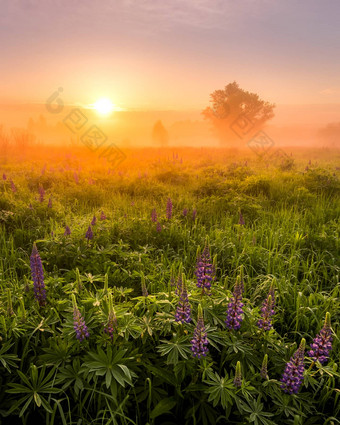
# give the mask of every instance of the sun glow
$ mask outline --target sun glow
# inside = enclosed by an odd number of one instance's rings
[[[114,106],[110,100],[106,98],[101,98],[94,103],[94,108],[99,114],[103,115],[107,115],[113,111],[114,110]]]

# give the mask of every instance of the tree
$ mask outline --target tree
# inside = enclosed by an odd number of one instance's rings
[[[156,122],[153,128],[152,135],[153,141],[159,145],[163,147],[167,145],[168,143],[168,133],[167,131],[160,120]]]
[[[222,144],[227,144],[231,145],[237,142],[248,142],[256,133],[262,129],[266,121],[273,118],[274,114],[273,110],[275,105],[260,99],[257,94],[241,89],[235,81],[229,84],[222,90],[216,90],[210,96],[212,105],[206,108],[202,113],[206,119],[210,120],[213,126],[216,135]]]

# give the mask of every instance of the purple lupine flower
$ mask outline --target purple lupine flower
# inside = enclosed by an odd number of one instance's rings
[[[245,225],[245,221],[243,216],[241,212],[239,214],[239,223],[237,224],[241,225]]]
[[[14,193],[17,192],[17,189],[12,179],[10,181],[12,193],[13,191]]]
[[[88,240],[92,240],[93,238],[93,232],[91,226],[89,226],[85,236]]]
[[[43,187],[44,186],[39,186],[39,200],[41,204],[44,201],[45,191]]]
[[[157,222],[157,224],[156,228],[157,232],[161,232],[162,230],[162,226],[160,222]]]
[[[114,311],[110,311],[112,312],[109,312],[108,319],[107,323],[104,328],[104,332],[110,336],[111,340],[113,340],[115,332],[117,328],[117,319],[115,314]]]
[[[281,380],[281,387],[285,392],[290,394],[297,393],[301,385],[303,380],[304,368],[304,357],[305,343],[305,339],[302,339],[299,348],[295,352],[288,363],[287,363],[283,374]]]
[[[166,210],[166,216],[169,221],[172,217],[172,210],[173,206],[170,196],[167,201]]]
[[[209,351],[207,347],[208,344],[207,333],[205,329],[201,304],[199,304],[198,311],[197,325],[194,331],[194,335],[191,341],[191,348],[193,356],[200,359],[203,355],[205,357]]]
[[[184,279],[182,278],[181,280],[180,297],[178,305],[176,310],[175,317],[175,321],[181,323],[185,323],[183,322],[189,323],[191,320],[191,307],[189,302],[186,283]]]
[[[107,218],[103,211],[101,211],[100,220],[103,221],[107,219]]]
[[[257,326],[261,328],[266,331],[270,330],[272,327],[271,318],[275,313],[273,306],[274,302],[273,301],[272,295],[269,293],[267,297],[264,301],[262,305],[261,312],[261,319],[257,321]]]
[[[183,211],[183,216],[186,217],[188,213],[188,209],[186,208],[184,208]]]
[[[3,173],[3,177],[2,175],[3,180],[7,180],[7,177],[5,173]]]
[[[195,274],[197,278],[197,282],[196,285],[198,288],[202,288],[202,293],[210,295],[211,284],[215,277],[215,268],[210,256],[209,247],[206,245],[202,253],[199,257],[197,263]]]
[[[42,264],[40,256],[35,243],[34,243],[30,258],[30,262],[31,272],[34,288],[35,297],[38,302],[40,306],[44,306],[46,303],[46,293],[44,281],[44,277]]]
[[[228,329],[231,330],[236,330],[240,329],[241,324],[243,320],[243,314],[242,291],[242,286],[240,277],[238,275],[234,290],[231,300],[228,305],[227,318],[225,322]]]
[[[92,226],[96,225],[97,219],[95,215],[94,214],[92,221],[91,222],[91,226]]]
[[[239,388],[240,387],[242,386],[242,380],[241,365],[240,361],[237,361],[235,375],[234,380],[233,382],[235,386]]]
[[[151,221],[153,222],[157,222],[157,213],[155,207],[153,210],[152,208],[151,217]]]
[[[48,208],[52,208],[52,199],[50,196],[48,204]]]
[[[66,224],[65,229],[64,236],[67,236],[71,234],[71,230],[69,226],[67,225]]]
[[[314,339],[311,345],[311,349],[308,353],[308,356],[312,358],[313,361],[318,361],[322,364],[328,363],[329,358],[329,354],[332,348],[332,344],[331,325],[330,313],[327,311],[325,321],[323,327]]]
[[[179,295],[181,294],[182,286],[182,275],[181,270],[180,272],[177,279],[175,290],[175,295]]]
[[[89,337],[89,333],[88,328],[86,325],[85,320],[81,314],[79,309],[76,306],[73,311],[74,325],[74,329],[76,333],[76,337],[81,343],[84,339]]]
[[[197,211],[198,210],[194,209],[192,215],[193,221],[195,221],[197,215]]]

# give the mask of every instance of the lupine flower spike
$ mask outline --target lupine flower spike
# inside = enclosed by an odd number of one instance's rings
[[[101,211],[100,220],[103,221],[107,219],[107,218],[103,211]]]
[[[117,329],[117,320],[113,306],[112,294],[109,294],[109,310],[108,319],[107,323],[104,328],[104,332],[109,335],[112,341],[113,340],[115,333]]]
[[[231,330],[236,330],[240,329],[243,320],[243,316],[242,289],[241,279],[238,275],[236,282],[233,294],[229,303],[227,313],[227,318],[225,322],[228,329]]]
[[[172,217],[172,210],[173,206],[172,202],[170,198],[168,198],[166,208],[166,216],[169,221]]]
[[[209,249],[206,245],[202,253],[198,258],[195,274],[197,278],[197,282],[196,286],[199,288],[202,288],[202,294],[206,294],[210,295],[211,285],[215,277],[215,267],[211,259]]]
[[[175,317],[175,321],[179,323],[189,323],[191,320],[191,308],[188,297],[187,288],[187,287],[184,276],[182,276],[181,282],[180,297],[178,305],[176,310]]]
[[[66,224],[65,229],[64,236],[67,236],[71,234],[71,231],[69,226],[67,225]]]
[[[11,179],[10,181],[12,193],[13,191],[14,193],[17,192],[17,189],[13,181]]]
[[[30,262],[31,272],[34,288],[35,297],[38,302],[40,306],[44,306],[46,303],[46,293],[44,281],[44,277],[42,264],[40,256],[35,243],[34,243],[30,258]]]
[[[281,387],[285,392],[290,394],[297,393],[301,386],[303,380],[304,368],[304,359],[305,343],[305,339],[302,339],[299,347],[286,365],[284,372],[281,379]]]
[[[260,372],[260,376],[264,379],[268,379],[268,373],[267,369],[268,365],[268,356],[269,355],[265,354],[262,364]]]
[[[205,329],[203,317],[203,313],[201,304],[199,304],[198,309],[197,325],[194,331],[194,335],[191,341],[191,348],[193,356],[199,359],[206,356],[209,351],[207,347],[208,344],[207,333]]]
[[[160,222],[157,222],[157,224],[156,228],[157,232],[161,232],[162,230],[162,226]]]
[[[39,186],[39,200],[41,204],[44,201],[45,191],[43,187],[44,186]]]
[[[148,297],[148,293],[146,285],[145,278],[144,274],[142,274],[141,280],[141,284],[142,294],[144,297]]]
[[[93,232],[91,226],[89,226],[85,236],[87,238],[85,239],[92,240],[93,238]]]
[[[193,221],[195,221],[197,215],[197,211],[198,210],[194,209],[192,215]]]
[[[94,214],[92,221],[91,222],[91,226],[92,226],[96,225],[97,219],[95,215]]]
[[[241,212],[239,214],[239,223],[237,224],[241,225],[245,225],[245,221],[243,216]]]
[[[183,216],[186,217],[188,213],[188,209],[186,208],[184,208],[183,211]]]
[[[273,299],[271,294],[269,294],[263,303],[261,310],[261,319],[257,322],[257,326],[261,328],[266,331],[270,330],[272,328],[272,324],[271,319],[275,312],[273,308]]]
[[[153,222],[157,222],[157,213],[155,207],[153,210],[152,208],[151,217],[151,221]]]
[[[80,312],[80,311],[77,306],[75,296],[76,295],[72,294],[73,313],[74,325],[74,329],[76,333],[76,338],[81,342],[85,339],[89,337],[89,332],[84,319]]]
[[[7,180],[7,177],[5,173],[3,173],[3,179],[4,181]]]
[[[311,345],[311,349],[308,353],[308,356],[312,358],[313,361],[318,361],[322,364],[327,363],[329,359],[329,355],[332,348],[331,324],[330,312],[327,312],[326,315],[323,327],[314,339]]]
[[[240,361],[237,361],[235,375],[235,377],[233,382],[235,386],[239,388],[240,387],[242,386],[242,381],[241,366]]]

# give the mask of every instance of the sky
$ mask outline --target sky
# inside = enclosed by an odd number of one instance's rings
[[[107,97],[118,107],[125,109],[166,110],[202,109],[209,104],[209,94],[235,80],[244,89],[258,93],[265,100],[279,104],[314,104],[340,104],[340,0],[334,0],[147,0],[104,0],[96,2],[92,0],[0,0],[0,104],[31,103],[43,103],[59,87],[63,88],[64,101],[71,104],[88,105],[103,97]]]

